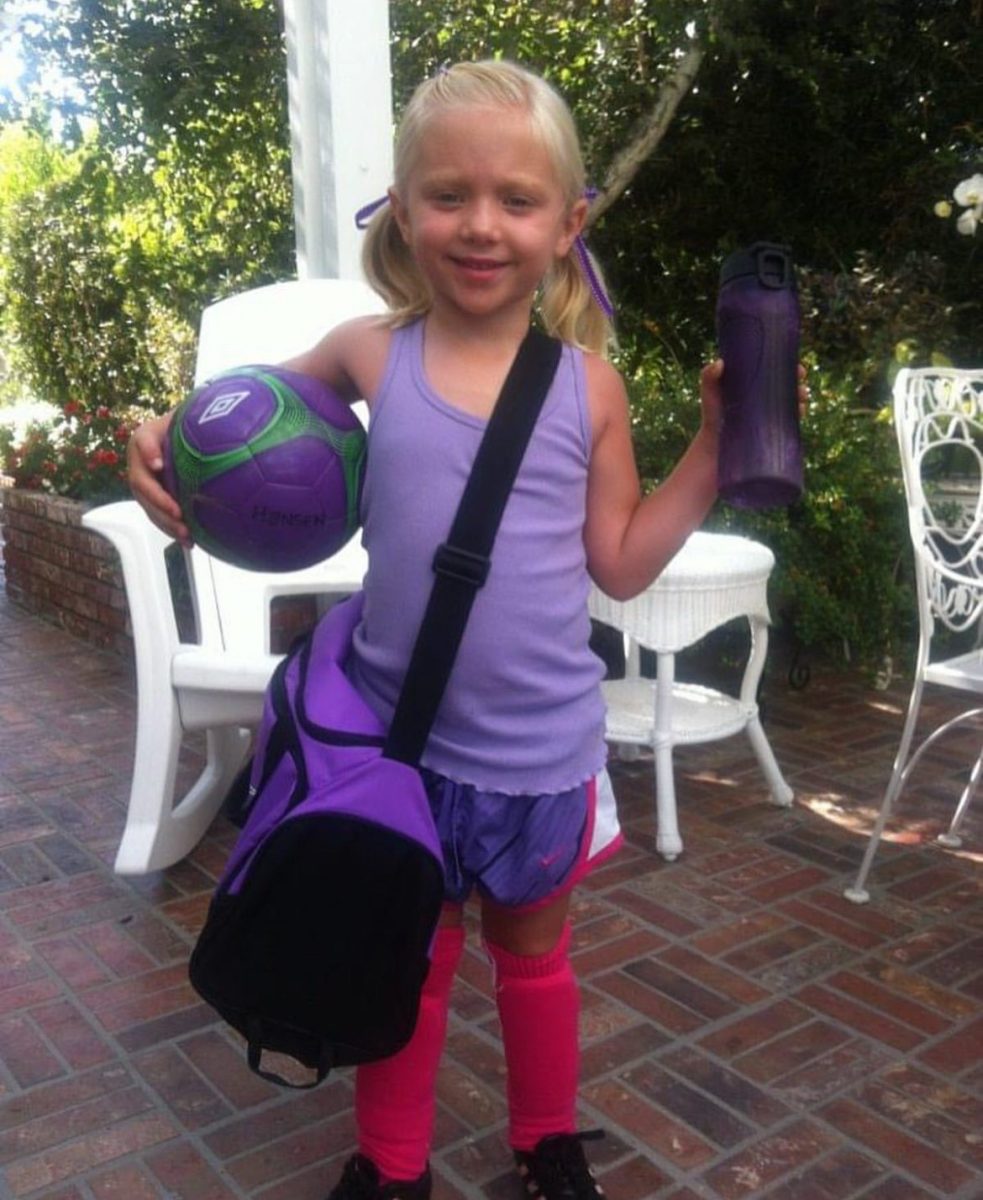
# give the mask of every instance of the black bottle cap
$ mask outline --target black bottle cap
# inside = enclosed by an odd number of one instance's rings
[[[795,288],[795,277],[790,246],[761,241],[736,251],[727,257],[721,266],[720,281],[722,285],[735,278],[755,275],[762,286],[773,289]]]

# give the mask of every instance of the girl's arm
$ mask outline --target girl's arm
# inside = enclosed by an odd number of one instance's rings
[[[600,588],[615,599],[627,600],[643,591],[658,575],[706,516],[717,495],[717,460],[721,411],[720,378],[723,366],[719,360],[705,367],[701,374],[702,424],[692,443],[665,481],[643,498],[631,438],[627,398],[621,378],[611,365],[598,358],[586,357],[587,383],[593,430],[593,445],[588,478],[587,511],[584,536],[589,573]]]
[[[349,401],[373,396],[380,382],[388,348],[389,330],[376,317],[355,319],[333,328],[315,347],[281,365],[320,379]],[[184,545],[190,545],[190,535],[177,503],[163,487],[160,478],[163,462],[163,445],[173,414],[169,413],[141,424],[133,434],[127,448],[128,480],[131,491],[155,525]]]
[[[379,387],[387,358],[391,328],[377,316],[354,318],[332,329],[312,348],[284,362],[282,366],[322,380],[350,403],[363,398],[370,403]]]

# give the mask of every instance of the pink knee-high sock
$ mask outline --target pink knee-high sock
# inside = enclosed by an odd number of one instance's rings
[[[544,1135],[575,1132],[579,1065],[578,1036],[579,988],[569,959],[570,927],[567,923],[557,945],[548,954],[532,956],[515,955],[494,944],[486,944],[496,973],[496,995],[506,1057],[509,1112],[509,1141],[514,1150],[531,1150]]]
[[[356,1071],[355,1108],[360,1152],[376,1165],[384,1180],[414,1180],[426,1169],[434,1121],[436,1077],[445,1037],[450,993],[465,939],[462,926],[440,926],[435,936],[429,972],[423,989],[416,1028],[410,1042],[391,1058],[360,1066]]]

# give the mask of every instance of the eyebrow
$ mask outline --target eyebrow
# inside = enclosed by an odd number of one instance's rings
[[[428,190],[446,188],[451,189],[461,189],[469,186],[466,178],[456,173],[445,171],[438,171],[431,174],[423,173],[420,186]],[[495,190],[501,192],[517,191],[537,195],[546,190],[537,176],[513,176],[496,185]]]

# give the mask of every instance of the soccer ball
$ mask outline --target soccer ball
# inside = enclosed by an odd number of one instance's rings
[[[193,539],[211,554],[237,566],[264,571],[288,571],[311,566],[337,552],[357,530],[366,446],[365,431],[348,404],[324,383],[300,373],[274,366],[247,366],[221,373],[199,388],[176,408],[164,449],[164,484],[178,502]]]

